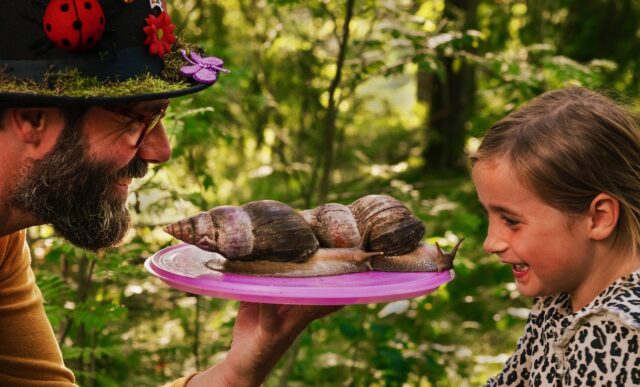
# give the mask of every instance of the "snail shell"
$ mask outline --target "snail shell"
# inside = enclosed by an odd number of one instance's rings
[[[416,248],[425,234],[425,228],[421,221],[413,215],[411,211],[400,201],[387,195],[367,195],[349,205],[361,234],[370,227],[370,235],[366,247],[366,251],[381,251],[390,256],[396,256],[408,253]]]
[[[218,252],[230,260],[261,260],[299,262],[307,260],[319,247],[319,243],[309,226],[295,210],[281,202],[270,200],[261,200],[248,203],[242,206],[220,206],[167,226],[164,230],[176,238],[209,251]]]
[[[335,203],[324,204],[311,210],[301,211],[301,215],[310,226],[317,237],[322,247],[334,247],[338,248],[358,246],[365,231],[370,227],[370,232],[364,247],[366,251],[380,251],[389,256],[396,256],[405,254],[413,250],[417,247],[425,233],[425,228],[421,221],[400,201],[387,195],[367,195],[357,200],[348,206]]]
[[[301,211],[300,214],[310,226],[322,247],[343,248],[355,247],[359,245],[362,238],[357,224],[349,207],[336,203],[327,203],[310,210]]]

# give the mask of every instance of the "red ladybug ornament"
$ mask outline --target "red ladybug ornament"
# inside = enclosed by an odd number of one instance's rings
[[[47,6],[43,19],[44,30],[47,36],[56,46],[69,51],[83,51],[91,48],[100,40],[105,28],[105,22],[104,13],[102,8],[97,0],[51,0]]]

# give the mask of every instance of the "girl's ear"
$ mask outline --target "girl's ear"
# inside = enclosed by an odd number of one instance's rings
[[[601,240],[605,239],[614,233],[618,223],[620,207],[618,199],[606,193],[601,193],[592,200],[589,210],[590,223],[589,224],[589,238],[596,240]]]

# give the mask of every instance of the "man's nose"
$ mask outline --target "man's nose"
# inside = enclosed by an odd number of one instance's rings
[[[162,123],[160,121],[144,140],[137,153],[139,158],[150,163],[163,163],[169,160],[171,156],[171,147],[166,132]]]

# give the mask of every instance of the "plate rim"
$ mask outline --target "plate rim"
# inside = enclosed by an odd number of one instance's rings
[[[366,272],[342,274],[338,276],[364,276],[382,273],[406,275],[427,275],[429,278],[417,278],[407,285],[418,284],[419,288],[415,290],[398,290],[398,283],[393,283],[372,285],[368,284],[357,288],[360,292],[370,289],[375,289],[377,294],[389,290],[389,294],[380,294],[373,296],[350,295],[345,291],[354,287],[332,285],[327,288],[337,291],[345,290],[344,294],[329,296],[318,294],[318,290],[323,288],[316,286],[295,286],[258,284],[222,280],[226,276],[233,280],[246,278],[282,281],[284,277],[258,277],[245,275],[220,273],[214,276],[202,275],[195,277],[186,276],[163,269],[154,264],[154,258],[181,248],[199,248],[186,242],[160,249],[145,260],[144,267],[150,273],[159,278],[169,286],[186,292],[211,297],[243,301],[279,304],[318,305],[337,305],[377,303],[408,299],[428,294],[451,281],[455,278],[455,272],[451,270],[440,272],[407,273],[399,272]],[[202,282],[209,279],[216,282],[215,289],[202,287]],[[305,276],[296,278],[285,278],[285,282],[305,281]],[[337,276],[311,277],[317,279],[337,277]],[[285,289],[296,292],[294,294],[286,293],[281,289]]]

